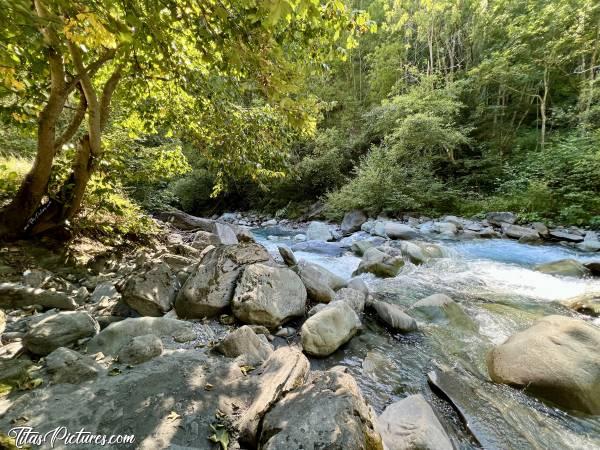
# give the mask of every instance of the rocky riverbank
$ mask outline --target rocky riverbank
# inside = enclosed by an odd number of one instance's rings
[[[137,448],[342,448],[347,449],[448,448],[459,445],[447,433],[448,427],[423,396],[414,395],[389,404],[378,418],[347,367],[310,368],[322,358],[330,356],[358,336],[373,317],[390,333],[419,336],[432,326],[477,333],[478,325],[464,306],[443,292],[422,297],[404,308],[372,293],[363,277],[394,278],[407,267],[425,264],[448,255],[443,241],[504,237],[535,245],[551,242],[589,254],[600,249],[597,235],[590,230],[542,228],[541,224],[515,225],[515,217],[508,213],[490,213],[484,222],[448,216],[438,220],[407,218],[406,222],[368,218],[359,211],[348,213],[340,226],[317,222],[303,224],[235,213],[207,220],[178,212],[163,213],[164,239],[145,249],[117,254],[109,249],[86,262],[64,264],[38,249],[38,258],[17,267],[15,254],[33,252],[24,245],[2,248],[0,264],[4,283],[0,284],[2,347],[0,351],[0,380],[4,394],[0,401],[0,423],[5,431],[17,424],[43,430],[61,426],[107,434],[135,434]],[[586,414],[600,414],[600,330],[583,317],[548,316],[494,348],[485,360],[492,381],[519,387],[566,410]],[[362,258],[352,278],[342,277],[322,265],[296,258],[295,251],[329,255],[352,253]],[[555,276],[588,277],[598,274],[598,263],[563,259],[536,268],[542,273]],[[276,256],[254,240],[250,228],[258,226],[268,232],[284,225],[290,235]],[[592,316],[597,314],[599,296],[593,294],[566,302],[567,308]],[[443,371],[430,376],[430,384],[452,403],[452,393],[443,385]],[[475,439],[485,446],[476,429],[470,429]],[[560,361],[560,372],[552,361]]]

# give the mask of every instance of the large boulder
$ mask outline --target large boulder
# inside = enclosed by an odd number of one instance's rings
[[[227,335],[214,349],[225,356],[232,358],[242,357],[247,364],[254,365],[259,365],[269,358],[273,352],[273,348],[264,335],[258,335],[248,326],[242,326]]]
[[[176,293],[175,273],[166,262],[160,262],[149,270],[142,273],[135,273],[128,280],[122,293],[122,297],[126,304],[141,315],[158,317],[163,315],[171,309]]]
[[[349,305],[344,302],[335,302],[315,314],[305,321],[301,329],[301,339],[303,350],[308,354],[319,357],[325,357],[336,351],[340,346],[347,342],[354,336],[361,326],[360,321],[354,310]]]
[[[525,330],[513,335],[504,343],[494,348],[488,356],[488,369],[491,379],[498,383],[508,384],[525,390],[568,409],[572,409],[592,414],[600,414],[600,335],[600,329],[582,320],[561,316],[547,316]]]
[[[298,449],[329,449],[384,450],[381,438],[375,429],[375,419],[372,411],[363,399],[357,384],[352,376],[336,368],[325,372],[316,372],[307,384],[289,393],[272,408],[264,417],[259,445],[260,450]]]
[[[29,351],[37,355],[46,355],[59,348],[68,346],[76,343],[81,339],[91,337],[97,334],[99,330],[99,326],[95,319],[90,316],[87,312],[78,311],[74,312],[63,312],[52,315],[36,323],[31,328],[25,335],[23,341],[24,347]]]
[[[574,259],[564,259],[535,266],[535,270],[546,274],[571,277],[582,277],[587,275],[591,272],[582,264]]]
[[[211,249],[204,257],[196,270],[188,279],[177,295],[175,303],[175,308],[178,316],[184,318],[195,318],[210,317],[220,314],[229,306],[234,293],[236,282],[243,267],[250,264],[268,261],[270,257],[266,249],[259,244],[237,244],[239,245],[221,246]]]
[[[148,334],[134,337],[119,350],[118,357],[119,362],[126,364],[133,365],[140,364],[148,361],[157,356],[161,355],[163,351],[163,345],[161,339],[157,336],[152,334]]]
[[[415,238],[419,236],[418,232],[408,225],[403,224],[395,222],[386,222],[384,225],[384,234],[391,239],[409,240]]]
[[[499,227],[503,224],[514,224],[516,221],[516,217],[513,213],[509,212],[491,212],[486,215],[486,220],[489,224],[494,225]]]
[[[367,222],[367,217],[363,211],[357,210],[353,210],[345,214],[343,220],[341,224],[341,229],[342,233],[346,234],[350,234],[360,230],[363,223]]]
[[[303,316],[305,312],[307,294],[306,289],[298,275],[288,268],[273,267],[262,264],[254,264],[246,267],[238,284],[232,302],[232,309],[235,316],[244,323],[263,325],[269,328],[274,328],[295,317]]]
[[[319,265],[312,263],[301,261],[294,269],[302,281],[306,289],[309,298],[315,302],[328,303],[332,301],[335,296],[336,291],[347,285],[347,281]]]
[[[117,355],[122,348],[131,341],[132,338],[145,335],[155,335],[161,338],[173,337],[179,340],[191,340],[195,338],[191,323],[177,319],[148,317],[142,317],[140,318],[131,318],[113,323],[103,330],[96,336],[88,342],[87,347],[88,352],[92,353],[101,352],[107,355]]]
[[[353,275],[358,275],[362,273],[372,273],[380,277],[393,277],[397,275],[400,270],[404,265],[404,261],[402,257],[398,256],[392,256],[376,248],[369,248],[364,254],[360,263]]]
[[[453,445],[430,405],[420,393],[405,398],[386,407],[382,414],[377,419],[377,428],[381,435],[383,442],[388,450],[453,450]]]
[[[52,382],[56,384],[62,383],[75,384],[81,383],[95,378],[107,371],[90,356],[80,354],[73,350],[61,346],[46,357],[46,368],[51,377]]]
[[[320,240],[308,240],[310,241],[301,242],[294,244],[291,249],[296,252],[296,251],[313,253],[327,256],[336,257],[342,256],[345,250],[340,244],[332,242],[327,242]]]
[[[333,240],[333,235],[328,225],[322,222],[314,221],[309,224],[306,234],[306,239],[311,240],[326,241]]]
[[[0,283],[0,308],[8,308],[6,309],[20,308],[33,305],[40,305],[46,308],[54,308],[71,311],[77,308],[77,303],[65,293],[37,288],[34,288],[15,283]]]
[[[378,318],[393,329],[402,332],[417,331],[417,324],[414,318],[405,313],[402,309],[395,305],[376,300],[372,302],[372,308],[376,311]]]

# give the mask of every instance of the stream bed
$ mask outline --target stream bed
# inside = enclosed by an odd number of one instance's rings
[[[590,292],[600,292],[600,280],[556,277],[533,270],[533,265],[568,258],[589,261],[597,258],[557,245],[527,245],[504,239],[453,241],[428,236],[429,240],[443,246],[445,257],[418,266],[408,263],[395,278],[381,279],[368,275],[362,275],[375,298],[404,307],[432,294],[445,293],[462,305],[473,322],[442,325],[419,323],[419,332],[407,334],[393,334],[367,313],[363,319],[363,331],[335,353],[323,360],[311,359],[313,369],[324,369],[337,365],[347,366],[357,380],[366,399],[379,415],[387,405],[411,394],[421,393],[429,399],[448,432],[456,448],[515,449],[600,449],[600,417],[581,415],[565,411],[516,389],[490,382],[485,360],[490,349],[544,316],[556,314],[585,318],[562,305],[560,301]],[[296,257],[319,264],[348,279],[361,260],[343,248],[338,254],[308,251],[295,251]],[[274,256],[278,257],[277,245],[294,246],[293,237],[299,230],[271,229],[254,229],[254,235]],[[600,327],[600,318],[591,322]]]

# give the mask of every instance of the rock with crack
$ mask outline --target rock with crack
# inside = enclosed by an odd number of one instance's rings
[[[295,317],[300,317],[304,315],[306,306],[307,293],[303,283],[296,273],[287,268],[269,266],[262,264],[253,264],[246,267],[239,282],[238,282],[232,302],[232,309],[236,318],[244,323],[250,324],[263,325],[271,329],[281,325]]]
[[[493,381],[514,386],[551,401],[565,408],[576,410],[591,414],[600,414],[600,335],[600,329],[579,319],[556,315],[545,317],[526,330],[516,333],[504,343],[494,348],[490,353],[488,359],[488,371]]]
[[[76,312],[63,312],[51,315],[36,323],[25,335],[23,341],[24,347],[29,351],[37,355],[46,355],[59,348],[74,344],[81,339],[91,337],[97,334],[99,330],[99,326],[95,319],[85,312],[78,311]]]
[[[237,358],[242,357],[245,363],[252,366],[256,366],[261,364],[270,357],[273,352],[273,347],[268,341],[264,334],[258,335],[253,329],[248,326],[243,326],[228,334],[218,345],[214,347],[214,350],[230,358]]]
[[[417,394],[405,398],[386,407],[382,414],[377,419],[377,428],[381,435],[383,442],[388,450],[453,450],[452,444],[442,425],[436,416],[432,408],[421,394]]]
[[[0,308],[20,308],[33,305],[40,305],[45,308],[54,308],[71,311],[76,309],[78,305],[75,300],[71,298],[65,293],[55,291],[29,287],[15,283],[0,283]]]
[[[294,269],[302,281],[307,291],[308,297],[315,302],[328,303],[332,301],[335,296],[335,292],[348,284],[345,280],[319,265],[312,263],[301,261]]]
[[[46,368],[51,377],[51,381],[56,384],[62,383],[77,384],[94,379],[106,372],[106,369],[89,356],[81,354],[73,350],[61,346],[46,357]]]
[[[163,345],[161,340],[158,336],[151,334],[146,334],[148,335],[135,336],[119,350],[118,357],[119,362],[126,364],[133,365],[141,364],[161,355],[163,351]]]
[[[204,257],[194,273],[188,278],[185,284],[178,293],[175,303],[175,308],[179,317],[186,318],[195,318],[212,317],[222,313],[228,308],[233,297],[237,280],[243,268],[247,265],[268,261],[270,257],[266,249],[259,244],[240,244],[236,245],[220,246],[210,250]]]
[[[141,315],[146,316],[160,317],[171,309],[176,293],[175,274],[169,265],[164,262],[160,262],[149,270],[142,273],[133,274],[126,282],[122,295],[126,304]]]
[[[342,449],[365,450],[383,450],[382,440],[375,428],[375,416],[364,400],[354,378],[342,369],[335,368],[324,372],[314,372],[307,384],[289,393],[282,399],[264,416],[258,449],[263,450],[296,449]]]
[[[353,309],[344,302],[335,302],[315,314],[305,321],[301,328],[301,341],[303,349],[307,354],[318,357],[324,357],[333,353],[341,346],[350,340],[361,327],[360,321]]]
[[[261,420],[264,416],[276,403],[280,399],[293,390],[302,387],[310,371],[310,365],[308,360],[299,349],[292,347],[281,347],[275,351],[260,369],[260,378],[262,382],[262,389],[250,406],[240,417],[237,423],[241,441],[256,447]]]
[[[173,337],[180,341],[186,340],[193,340],[195,337],[191,323],[181,320],[164,318],[144,317],[139,318],[130,318],[111,324],[88,342],[87,349],[89,353],[103,352],[106,355],[112,355],[116,356],[123,346],[129,343],[133,337],[147,335],[151,334],[163,338]]]

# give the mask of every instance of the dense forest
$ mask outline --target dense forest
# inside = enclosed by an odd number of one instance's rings
[[[373,0],[320,2],[308,1],[158,2],[133,1],[128,12],[117,2],[34,2],[5,0],[0,51],[1,98],[0,199],[4,204],[4,231],[40,232],[68,222],[80,228],[92,227],[104,233],[145,231],[150,225],[142,214],[173,206],[198,215],[235,210],[256,210],[294,219],[317,200],[325,203],[327,217],[336,218],[356,207],[373,214],[473,215],[496,209],[517,212],[523,220],[599,226],[600,214],[600,5],[590,0]]]

